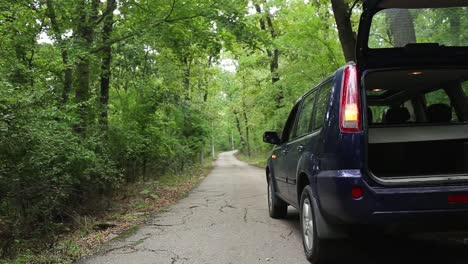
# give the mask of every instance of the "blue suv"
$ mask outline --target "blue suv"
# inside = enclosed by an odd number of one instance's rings
[[[304,250],[308,260],[318,264],[329,257],[336,240],[369,229],[373,230],[414,232],[432,230],[447,231],[468,220],[468,39],[464,31],[468,25],[468,1],[429,1],[369,0],[364,2],[357,43],[356,63],[351,62],[331,75],[300,98],[293,107],[282,133],[264,132],[264,141],[275,145],[266,167],[269,213],[272,218],[286,217],[288,204],[299,209]],[[455,31],[452,14],[462,14],[458,17],[464,26]],[[434,19],[435,25],[428,26]]]

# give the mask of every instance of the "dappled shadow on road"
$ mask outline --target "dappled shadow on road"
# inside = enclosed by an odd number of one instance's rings
[[[427,235],[412,236],[411,238],[388,237],[378,236],[371,238],[350,240],[345,242],[345,247],[341,246],[337,248],[337,264],[345,263],[350,264],[417,264],[421,263],[428,264],[468,264],[468,245],[462,242],[468,241],[468,235],[464,236],[460,234],[429,234]],[[289,210],[288,218],[283,220],[294,230],[299,231],[300,227],[299,216],[298,210]],[[302,246],[301,241],[298,241],[298,246]],[[466,241],[463,237],[467,237]]]

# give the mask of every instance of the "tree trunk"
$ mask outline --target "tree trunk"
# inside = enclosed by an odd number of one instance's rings
[[[244,103],[244,105],[243,114],[245,127],[246,137],[246,142],[247,152],[249,159],[251,156],[250,139],[250,132],[248,118],[247,114],[245,110],[246,107]]]
[[[416,43],[416,37],[413,18],[408,10],[401,9],[397,10],[388,10],[387,13],[390,19],[391,25],[391,32],[393,40],[394,47],[403,47],[409,43]]]
[[[191,136],[192,132],[192,124],[190,120],[190,114],[189,109],[191,96],[190,95],[191,84],[190,80],[191,74],[191,60],[187,57],[183,58],[184,68],[185,66],[183,80],[184,93],[183,106],[184,124],[183,133],[185,137],[187,137]]]
[[[280,77],[278,72],[279,68],[279,59],[280,53],[279,49],[275,48],[272,50],[267,48],[267,53],[270,59],[270,66],[271,80],[273,85],[279,81],[280,81]],[[264,12],[259,4],[254,4],[257,13],[262,14],[260,13],[265,13],[265,20],[261,17],[259,21],[261,30],[266,31],[268,30],[272,39],[274,41],[277,37],[277,33],[273,23],[273,20],[268,12]],[[278,94],[275,96],[277,103],[277,108],[283,107],[282,102],[284,98],[283,91],[280,90]],[[265,22],[266,19],[266,24]],[[267,28],[268,25],[268,29]]]
[[[454,46],[459,46],[463,45],[463,43],[462,39],[463,35],[461,31],[462,29],[462,17],[464,14],[462,10],[454,9],[455,10],[451,10],[448,14],[448,17],[450,25],[450,38],[452,38],[453,39],[451,44]]]
[[[103,55],[101,68],[100,101],[100,117],[99,122],[102,128],[106,130],[108,126],[108,109],[109,95],[111,75],[112,51],[110,40],[112,35],[114,19],[113,17],[113,13],[116,8],[116,0],[107,0],[107,5],[105,15],[106,16],[104,20],[102,37],[103,47],[102,55]]]
[[[273,41],[277,38],[277,34],[272,20],[270,14],[267,12],[264,12],[259,4],[255,4],[256,12],[260,14],[265,13],[265,20],[261,17],[259,21],[261,30],[266,31],[268,30]],[[279,64],[279,59],[280,51],[274,47],[273,51],[269,49],[267,49],[268,56],[270,57],[270,67],[272,83],[274,84],[280,80],[280,78],[278,74]],[[268,24],[268,28],[267,30],[267,26]],[[265,22],[266,19],[266,24]]]
[[[262,19],[264,18],[260,18],[259,21],[261,30],[266,31],[266,25],[264,20]],[[262,13],[262,10],[260,5],[259,4],[255,4],[255,8],[257,13],[260,14]]]
[[[355,60],[356,56],[355,52],[356,48],[356,37],[353,31],[351,21],[351,11],[349,7],[344,0],[331,0],[333,12],[334,12],[335,19],[338,30],[340,42],[344,53],[345,59],[347,62]]]
[[[245,143],[245,141],[241,127],[241,124],[239,119],[238,112],[234,110],[234,115],[236,122],[236,124],[240,139],[240,144],[241,148],[244,147]]]
[[[62,51],[62,61],[65,67],[64,78],[64,85],[61,98],[61,103],[64,104],[68,102],[69,95],[72,89],[73,77],[73,70],[69,63],[69,58],[68,51],[65,47]]]
[[[190,88],[191,82],[190,84],[191,70],[191,60],[187,57],[186,56],[183,60],[185,69],[184,71],[184,75],[183,82],[185,93],[185,99],[188,103],[190,100]]]
[[[233,133],[231,129],[230,135],[231,149],[231,150],[235,150],[234,133],[233,135]]]
[[[85,0],[81,0],[77,11],[79,15],[79,19],[76,34],[78,43],[82,48],[84,54],[79,57],[77,61],[76,71],[77,77],[77,86],[75,92],[75,100],[78,105],[79,103],[79,110],[80,122],[75,129],[79,134],[85,134],[86,132],[88,120],[88,108],[87,104],[90,97],[90,52],[94,39],[94,29],[93,25],[96,20],[100,0],[92,0],[91,9],[88,14],[87,1]]]
[[[212,122],[211,144],[211,148],[212,160],[215,160],[215,140],[214,127],[214,123]]]
[[[54,3],[53,0],[46,0],[47,10],[46,14],[49,18],[51,22],[51,27],[54,33],[55,38],[57,43],[61,50],[62,62],[65,68],[64,71],[64,80],[62,93],[61,98],[61,103],[63,104],[67,103],[70,91],[71,93],[73,78],[73,70],[71,66],[70,68],[69,61],[69,56],[68,49],[62,38],[62,30],[60,29],[59,22],[57,21]]]
[[[207,103],[209,94],[209,91],[208,86],[209,82],[205,75],[203,83],[203,89],[204,94],[203,95],[203,99],[204,103]],[[213,60],[213,57],[211,56],[209,56],[208,61],[208,66],[207,64],[208,69],[211,68]]]

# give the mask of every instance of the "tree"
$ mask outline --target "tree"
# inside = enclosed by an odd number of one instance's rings
[[[51,27],[53,31],[54,38],[61,50],[62,61],[64,70],[63,71],[63,83],[62,94],[60,99],[62,104],[67,103],[69,95],[72,89],[73,79],[73,69],[70,64],[69,51],[67,45],[67,41],[61,36],[64,34],[64,30],[61,28],[60,24],[64,22],[63,20],[59,22],[57,18],[55,4],[54,0],[46,0],[46,6],[47,10],[46,13],[50,21]]]
[[[91,66],[92,54],[90,52],[95,41],[95,27],[98,15],[98,12],[100,4],[100,0],[92,0],[88,2],[87,0],[79,0],[76,7],[77,18],[75,32],[76,30],[76,42],[79,48],[81,48],[76,64],[76,74],[77,78],[75,92],[75,101],[79,106],[79,114],[80,118],[79,122],[75,128],[76,132],[85,135],[89,120],[88,105],[91,94],[90,88],[91,76]]]
[[[100,88],[100,125],[105,129],[107,129],[108,123],[108,111],[109,95],[111,76],[112,48],[111,39],[113,30],[114,22],[114,11],[116,10],[117,6],[116,0],[108,0],[106,8],[104,12],[103,19],[102,42],[102,60],[101,65]]]
[[[354,61],[356,57],[356,35],[353,29],[351,18],[352,16],[353,8],[357,2],[356,0],[351,8],[344,0],[331,0],[333,10],[335,19],[339,34],[339,38],[342,46],[344,56],[347,61]]]
[[[398,10],[390,10],[386,11],[389,21],[391,36],[393,43],[393,47],[403,47],[409,43],[416,43],[416,38],[415,27],[414,23],[413,18],[408,10],[396,9]]]

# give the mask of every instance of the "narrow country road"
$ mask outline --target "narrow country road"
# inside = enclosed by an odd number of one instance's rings
[[[248,165],[236,159],[233,152],[227,152],[220,155],[211,174],[190,195],[143,227],[133,236],[124,241],[112,243],[98,255],[88,259],[83,263],[155,263],[159,264],[184,263],[211,263],[216,264],[239,263],[308,263],[303,256],[297,214],[293,212],[290,219],[280,221],[269,218],[266,201],[266,186],[264,172],[260,169]]]
[[[266,184],[263,170],[248,165],[236,159],[233,152],[221,153],[213,172],[186,198],[142,227],[136,234],[122,241],[116,241],[109,244],[98,254],[81,261],[81,263],[132,263],[177,264],[184,263],[197,264],[259,263],[298,264],[309,263],[304,259],[299,228],[299,220],[297,210],[290,209],[289,218],[284,220],[269,219],[266,202]],[[350,256],[345,263],[402,263],[406,260],[410,263],[468,263],[468,248],[459,240],[446,239],[442,241],[426,239],[395,241],[386,239],[381,241],[354,243]]]

